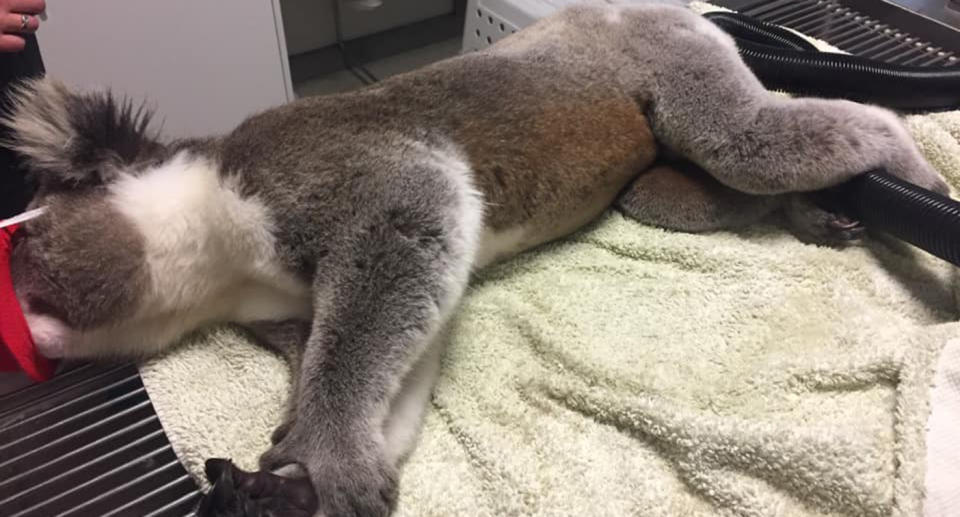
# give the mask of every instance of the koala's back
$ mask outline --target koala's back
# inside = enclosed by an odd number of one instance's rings
[[[395,205],[397,200],[421,196],[426,204],[437,195],[420,180],[397,182],[397,177],[437,173],[432,167],[418,167],[417,160],[431,160],[429,150],[451,150],[468,167],[471,182],[480,192],[487,207],[483,222],[489,236],[509,234],[514,242],[502,254],[509,254],[570,233],[600,214],[629,180],[652,163],[657,147],[639,101],[622,89],[616,80],[619,58],[599,59],[612,46],[603,41],[561,41],[557,35],[571,30],[563,16],[490,49],[446,60],[358,91],[337,95],[302,99],[250,118],[223,140],[221,160],[227,171],[241,171],[248,188],[262,197],[278,215],[280,225],[329,228],[350,226],[367,211]]]

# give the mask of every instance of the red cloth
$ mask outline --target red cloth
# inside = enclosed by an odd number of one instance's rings
[[[0,346],[0,371],[13,371],[22,370],[31,378],[38,381],[46,380],[54,376],[55,362],[43,357],[36,352],[28,326],[14,292],[10,269],[11,239],[17,228],[16,224],[0,229]]]

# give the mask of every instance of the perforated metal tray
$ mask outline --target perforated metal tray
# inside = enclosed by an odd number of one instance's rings
[[[86,364],[69,369],[48,382],[33,385],[0,398],[0,513],[6,517],[93,516],[182,516],[191,514],[199,495],[197,486],[179,462],[164,432],[143,385],[136,367],[132,365],[100,366]]]
[[[716,0],[715,4],[730,8],[758,19],[791,28],[808,35],[828,42],[846,52],[895,64],[918,66],[954,66],[960,64],[960,32],[949,26],[915,14],[892,3],[876,0]]]

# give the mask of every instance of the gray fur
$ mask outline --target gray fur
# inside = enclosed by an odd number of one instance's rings
[[[765,91],[740,60],[731,40],[717,28],[685,9],[657,2],[632,7],[576,7],[537,23],[484,51],[454,58],[356,92],[330,97],[305,99],[252,116],[228,135],[154,146],[148,138],[138,142],[150,152],[104,154],[132,175],[143,157],[186,151],[207,158],[248,197],[267,206],[279,263],[312,289],[312,321],[304,346],[304,323],[295,323],[268,339],[299,365],[288,418],[262,462],[263,469],[283,469],[298,463],[309,476],[322,515],[386,515],[395,507],[399,464],[386,453],[384,430],[404,381],[452,312],[477,262],[473,250],[481,234],[517,233],[519,244],[501,257],[571,233],[611,205],[622,190],[619,205],[629,215],[657,224],[694,231],[749,223],[772,210],[783,194],[824,189],[877,166],[924,187],[943,192],[947,185],[924,160],[894,115],[883,110],[841,101],[780,99]],[[37,173],[60,171],[71,178],[89,178],[89,166],[70,173],[74,158],[62,145],[79,131],[63,109],[71,95],[43,81],[24,94],[9,120],[18,150],[28,155]],[[129,282],[134,291],[140,285],[135,267],[116,272],[99,266],[103,245],[59,248],[69,230],[28,223],[37,252],[14,269],[22,290],[33,289],[28,268],[67,255],[76,259],[72,275],[99,274],[105,287],[89,286],[94,292]],[[655,191],[662,176],[638,176],[656,161],[657,141],[710,173],[677,190]],[[59,220],[73,207],[47,191],[33,202],[50,206],[51,219]],[[72,188],[91,196],[101,195],[106,176]],[[123,232],[117,237],[133,263],[140,261],[137,244]],[[478,189],[487,210],[472,206],[471,184]],[[673,212],[661,200],[674,198],[691,201]],[[118,321],[125,318],[115,299],[107,304]],[[263,322],[242,321],[266,338]],[[67,290],[88,285],[65,282]]]
[[[674,161],[655,166],[641,174],[617,199],[616,206],[630,217],[650,225],[686,232],[702,232],[737,228],[757,222],[781,206],[785,196],[766,196],[752,195],[727,187],[691,163],[682,161]]]
[[[354,219],[362,224],[346,226],[336,238],[337,245],[320,261],[313,277],[316,315],[300,374],[297,417],[287,435],[262,457],[261,467],[271,470],[296,462],[303,463],[318,489],[321,507],[341,514],[350,507],[360,515],[382,515],[394,506],[398,466],[388,464],[383,457],[381,427],[385,416],[405,374],[436,333],[452,307],[448,299],[458,297],[466,280],[468,258],[458,246],[459,221],[447,214],[457,214],[457,196],[441,171],[398,164],[390,169],[392,183],[408,187],[370,190],[362,206],[384,207]],[[419,196],[409,198],[409,189],[432,193],[429,205]]]

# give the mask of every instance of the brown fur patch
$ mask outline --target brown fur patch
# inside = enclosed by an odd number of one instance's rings
[[[531,227],[553,226],[579,214],[571,224],[578,226],[598,214],[585,214],[597,205],[608,205],[616,193],[632,178],[651,164],[656,154],[656,146],[648,124],[635,102],[611,89],[599,87],[564,98],[549,96],[513,115],[509,121],[483,118],[462,127],[456,139],[463,144],[475,173],[475,180],[490,205],[486,222],[494,231],[521,225]]]

